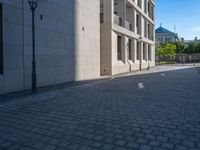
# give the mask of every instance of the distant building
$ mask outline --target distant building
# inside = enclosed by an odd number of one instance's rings
[[[193,42],[200,42],[200,38],[199,40],[198,37],[195,37],[194,40],[184,40],[184,39],[183,37],[181,41],[183,44],[187,44]]]
[[[156,39],[156,44],[168,43],[169,42],[174,42],[178,40],[178,35],[166,29],[161,26],[160,27],[156,29],[155,33]]]

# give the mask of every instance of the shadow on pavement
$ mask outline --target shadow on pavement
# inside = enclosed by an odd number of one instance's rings
[[[134,72],[130,73],[112,76],[106,78],[93,80],[77,81],[66,83],[50,86],[37,88],[39,89],[38,90],[37,94],[32,94],[30,90],[16,92],[0,95],[0,103],[13,100],[30,97],[49,92],[52,92],[58,90],[66,89],[83,85],[88,85],[92,83],[100,84],[104,81],[113,80],[129,80],[130,78],[141,79],[141,80],[146,79],[148,80],[150,76],[158,78],[161,77],[165,77],[165,74],[172,74],[177,73],[180,71],[185,73],[195,69],[195,67],[190,67],[192,68],[179,68],[175,70],[169,70],[163,71],[165,70],[158,70],[154,72],[151,72],[151,70],[147,71],[146,70],[143,75],[143,73],[136,74],[139,72],[137,71],[135,75]],[[196,67],[196,69],[198,70],[199,76],[200,74],[200,67]]]

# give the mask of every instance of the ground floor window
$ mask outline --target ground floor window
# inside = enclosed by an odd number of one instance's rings
[[[128,41],[128,52],[129,56],[128,59],[131,60],[132,60],[132,48],[131,43],[132,45],[132,40],[130,38]]]
[[[149,60],[153,59],[151,58],[152,56],[151,45],[148,45],[148,60]]]
[[[117,58],[118,60],[122,60],[122,43],[121,45],[122,41],[122,37],[120,36],[118,36],[117,39]]]
[[[3,19],[2,10],[2,4],[0,4],[0,74],[3,74],[3,20],[2,17]]]
[[[147,57],[146,52],[146,44],[144,42],[143,47],[143,60],[146,60]]]
[[[137,42],[137,60],[141,59],[140,58],[140,44],[141,43]]]

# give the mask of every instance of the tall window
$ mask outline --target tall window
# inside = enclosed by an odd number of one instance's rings
[[[114,14],[116,14],[117,16],[118,12],[118,7],[117,9],[118,5],[118,1],[116,0],[114,0]]]
[[[137,42],[137,60],[140,60],[140,44],[141,43]]]
[[[144,12],[147,13],[147,0],[144,0]]]
[[[144,42],[143,47],[143,60],[146,60],[146,44]]]
[[[137,23],[136,21],[137,33],[138,34],[140,34],[140,28],[139,30],[140,26],[140,18],[139,14],[137,14],[136,19]]]
[[[0,4],[0,74],[3,74],[3,20],[2,17],[3,19],[2,10],[2,4]]]
[[[141,8],[141,0],[137,0],[137,3],[140,8]]]
[[[145,18],[144,25],[144,35],[147,39],[147,20]]]
[[[128,50],[129,58],[128,56],[129,60],[132,60],[132,49],[131,45],[132,43],[130,38],[128,41]]]
[[[118,36],[117,41],[117,58],[118,60],[122,60],[122,55],[121,54],[122,48],[121,44],[122,40],[122,37],[120,36]]]
[[[150,16],[150,2],[148,2],[148,13]]]
[[[151,45],[148,45],[148,60],[152,61],[150,60],[152,59],[151,56],[152,56],[151,53]]]
[[[148,22],[148,37],[150,40],[150,24]]]

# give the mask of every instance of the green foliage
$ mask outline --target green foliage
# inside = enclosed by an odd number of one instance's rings
[[[197,42],[195,48],[195,53],[200,53],[200,42]]]
[[[156,55],[159,56],[175,56],[177,52],[178,53],[188,53],[186,54],[200,53],[200,42],[192,42],[185,44],[184,44],[180,42],[172,42],[174,43],[169,43],[163,44],[156,46]]]
[[[164,44],[156,47],[156,55],[163,56],[175,56],[176,55],[176,51],[177,49],[176,45],[171,43],[166,43],[168,44]]]
[[[193,42],[191,42],[187,44],[185,50],[184,48],[184,53],[190,53],[188,54],[194,53],[195,49],[195,43]]]
[[[191,42],[187,44],[186,45],[183,52],[184,53],[192,54],[193,53],[200,53],[200,42]]]
[[[171,44],[175,44],[177,49],[176,48],[176,53],[180,53],[184,52],[185,46],[184,44],[178,41],[174,42]]]

